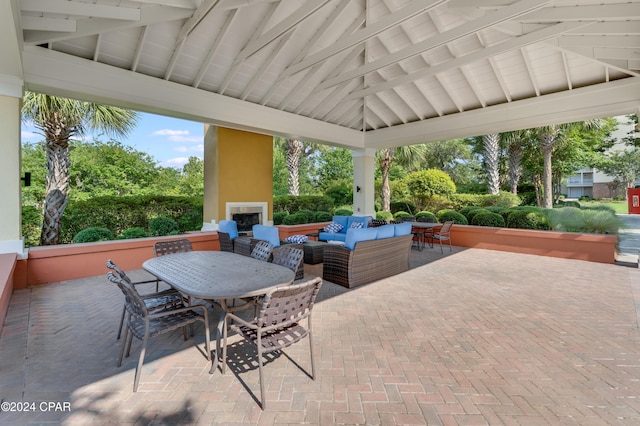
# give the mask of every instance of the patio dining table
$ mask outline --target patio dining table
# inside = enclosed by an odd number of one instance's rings
[[[437,227],[442,226],[442,223],[424,222],[415,221],[411,222],[412,228],[412,232],[416,234],[418,238],[417,244],[420,251],[424,246],[426,233],[432,230]],[[422,247],[419,246],[422,244]]]
[[[216,328],[216,353],[212,358],[211,375],[217,368],[221,351],[221,339],[226,313],[234,309],[227,304],[228,300],[243,299],[261,295],[279,286],[293,283],[294,273],[289,268],[233,253],[217,251],[192,251],[151,258],[143,263],[143,269],[157,277],[184,294],[219,304],[222,308],[222,312],[219,316]]]

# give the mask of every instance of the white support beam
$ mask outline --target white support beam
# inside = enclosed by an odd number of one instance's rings
[[[21,52],[22,48],[21,32],[19,30],[20,15],[16,0],[0,2],[0,59],[0,95],[9,96],[22,99],[23,93],[23,69]]]
[[[368,63],[358,68],[331,79],[326,80],[318,88],[326,88],[346,80],[361,76],[414,56],[418,55],[424,52],[441,46],[502,22],[513,18],[528,12],[534,9],[539,8],[550,2],[550,0],[523,0],[513,5],[499,10],[491,14],[486,15],[468,23],[428,38],[421,42],[383,57],[377,60]]]
[[[38,47],[28,46],[23,50],[26,86],[29,90],[126,108],[263,134],[302,138],[320,143],[351,148],[363,148],[364,136],[362,132],[281,111],[160,79]]]
[[[541,96],[493,106],[394,127],[367,132],[365,139],[367,148],[380,149],[391,147],[446,140],[498,132],[503,132],[585,120],[633,113],[640,104],[640,78],[626,78],[624,79]]]
[[[301,23],[305,19],[314,13],[323,6],[330,0],[317,0],[305,3],[290,15],[275,25],[268,31],[248,44],[237,56],[237,60],[245,60],[275,40],[288,32]]]
[[[618,19],[622,21],[633,20],[638,20],[640,17],[640,3],[627,3],[595,5],[568,6],[550,7],[534,11],[517,19],[521,22],[550,23],[564,21],[586,21],[584,20],[597,21],[614,20]]]
[[[230,27],[235,21],[237,14],[237,10],[233,10],[229,15],[225,21],[224,25],[220,30],[215,40],[209,49],[206,57],[199,69],[196,77],[192,85],[197,88],[200,84],[210,65],[212,60],[228,33]]]
[[[137,2],[146,4],[162,6],[168,6],[188,9],[195,10],[200,3],[200,0],[136,0]]]
[[[589,22],[583,23],[560,23],[526,35],[508,40],[502,43],[473,52],[450,61],[439,64],[374,86],[358,91],[352,93],[346,99],[365,96],[369,95],[420,79],[431,76],[450,68],[463,66],[479,60],[487,59],[501,53],[521,48],[527,45],[546,40],[567,32],[578,26],[591,24]]]
[[[77,28],[75,33],[43,31],[25,31],[24,42],[28,45],[36,45],[67,40],[73,38],[96,35],[102,32],[112,31],[151,25],[158,23],[184,19],[191,16],[192,11],[188,9],[159,6],[157,7],[148,7],[140,10],[141,16],[140,21],[130,21],[94,18],[90,19],[82,19],[77,21]]]
[[[558,45],[562,47],[576,46],[591,47],[605,47],[628,48],[638,48],[640,45],[640,36],[636,35],[623,36],[613,35],[583,35],[579,36],[575,35],[564,35],[558,38]]]
[[[70,0],[22,0],[20,4],[21,10],[25,11],[43,13],[52,13],[66,15],[73,15],[98,18],[112,19],[134,21],[139,21],[141,17],[140,9],[120,6],[112,6],[108,5],[82,2]]]
[[[302,70],[363,42],[398,24],[437,6],[447,1],[445,0],[432,0],[428,1],[414,1],[409,3],[409,5],[391,14],[384,17],[353,34],[343,38],[338,42],[310,56],[286,69],[283,75],[286,76],[294,74]]]
[[[69,32],[72,33],[76,31],[76,19],[60,19],[44,17],[26,16],[22,16],[22,29],[25,30]]]
[[[183,43],[188,36],[208,13],[217,5],[219,0],[203,0],[199,7],[195,10],[189,18],[183,25],[177,36],[176,41],[176,46]]]

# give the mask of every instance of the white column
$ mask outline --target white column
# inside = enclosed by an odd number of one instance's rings
[[[375,155],[376,151],[372,149],[364,149],[360,150],[353,150],[352,154],[354,170],[353,197],[354,215],[359,216],[371,216],[375,218],[374,176],[375,166]]]
[[[20,120],[21,98],[0,95],[0,152],[0,179],[3,183],[0,187],[0,198],[2,205],[0,209],[0,253],[14,253],[23,254],[24,246],[21,236],[21,186],[22,182],[20,178],[21,153],[20,136]]]
[[[217,223],[225,217],[220,217],[219,210],[220,212],[218,197],[219,199],[218,154],[218,140],[217,127],[209,124],[204,124],[204,187],[203,218],[205,223],[211,223],[207,226],[207,230],[217,230]]]

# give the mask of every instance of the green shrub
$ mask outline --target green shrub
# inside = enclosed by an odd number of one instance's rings
[[[423,210],[436,212],[442,210],[447,209],[451,209],[456,210],[462,206],[455,202],[450,198],[445,196],[435,195],[426,200],[425,204],[422,208]]]
[[[73,237],[73,243],[84,243],[91,242],[106,241],[113,240],[113,233],[109,229],[98,227],[91,227],[81,231]]]
[[[353,201],[353,185],[345,183],[338,183],[334,185],[325,189],[324,191],[324,195],[331,198],[333,205],[338,206],[338,205],[349,204]]]
[[[294,213],[301,210],[322,211],[331,211],[336,205],[331,197],[323,196],[299,196],[286,195],[282,196],[277,196],[273,198],[273,211],[286,211],[290,213]],[[351,198],[350,200],[347,202],[351,202]]]
[[[435,223],[437,222],[437,218],[435,214],[429,211],[421,211],[416,214],[416,220],[422,220],[428,222]]]
[[[505,227],[505,221],[503,217],[499,214],[491,212],[487,210],[482,210],[473,216],[470,224],[478,226],[501,227]]]
[[[522,204],[522,200],[520,196],[506,191],[500,191],[498,195],[486,194],[485,197],[483,206],[498,206],[507,208],[517,206]]]
[[[22,206],[22,225],[21,229],[24,240],[25,247],[39,246],[40,242],[40,238],[42,227],[42,212],[34,206]]]
[[[394,214],[401,211],[403,212],[407,212],[411,213],[416,211],[416,207],[415,204],[409,201],[394,201],[390,203],[390,209],[392,214]]]
[[[398,211],[400,212],[397,212],[393,215],[394,219],[400,221],[407,217],[412,217],[413,215],[407,212],[403,211]]]
[[[616,210],[611,207],[604,205],[594,205],[592,206],[584,206],[580,208],[583,210],[598,210],[607,211],[613,215],[617,214]]]
[[[332,214],[326,211],[319,211],[315,213],[314,217],[313,222],[328,222],[332,220]]]
[[[570,200],[569,201],[559,200],[558,199],[557,206],[558,207],[569,207],[580,208],[581,206],[579,202]]]
[[[470,211],[465,215],[470,224],[473,222],[473,218],[478,214],[487,212],[489,211],[483,208],[476,208]]]
[[[153,236],[157,236],[176,235],[179,233],[178,226],[177,222],[173,219],[166,217],[157,217],[150,220],[149,224],[150,234]]]
[[[314,212],[310,210],[304,209],[297,212],[295,213],[297,214],[301,214],[305,216],[306,218],[306,222],[304,223],[310,223],[314,222],[315,212]]]
[[[488,206],[484,209],[493,213],[501,214],[503,211],[508,210],[508,208],[500,206]]]
[[[509,228],[542,230],[549,230],[548,221],[545,215],[538,211],[522,209],[518,210],[514,209],[507,217],[506,226]]]
[[[296,225],[309,223],[308,218],[304,213],[298,212],[297,213],[291,214],[284,218],[282,224],[285,225]]]
[[[481,207],[485,205],[485,198],[487,194],[457,194],[457,193],[450,196],[451,200],[457,205],[464,206],[456,209],[456,210],[460,211],[464,208],[475,207]]]
[[[335,215],[340,216],[351,216],[353,215],[353,211],[345,208],[340,208],[342,209],[338,209],[335,211]]]
[[[468,221],[465,216],[458,212],[454,210],[449,209],[445,209],[437,212],[438,221],[443,223],[449,221],[453,221],[455,224],[468,225]]]
[[[283,220],[289,215],[289,213],[285,211],[278,211],[273,213],[273,219],[274,225],[279,225],[283,224]]]
[[[127,239],[144,238],[149,236],[147,232],[144,228],[140,227],[136,227],[132,228],[129,228],[122,232],[122,234],[117,238],[120,239]]]
[[[617,234],[619,229],[623,226],[623,222],[617,215],[609,213],[610,212],[599,210],[584,210],[584,232],[602,234]]]
[[[393,215],[391,212],[383,211],[380,211],[376,212],[376,219],[379,220],[384,220],[388,221],[393,220]]]
[[[477,206],[473,205],[469,205],[458,209],[458,212],[462,214],[469,219],[467,216],[468,213],[473,210],[477,210],[478,208]]]
[[[82,201],[70,201],[62,218],[61,243],[70,243],[77,232],[90,227],[99,226],[111,230],[113,234],[119,235],[126,229],[136,227],[148,228],[150,219],[157,217],[168,217],[174,219],[178,224],[180,233],[201,229],[203,220],[203,197],[149,196],[140,196],[118,197],[113,196],[97,197]]]
[[[550,229],[558,231],[575,232],[581,232],[584,228],[584,215],[581,209],[574,207],[565,207],[561,208],[549,209],[544,213],[547,217]]]
[[[535,191],[528,191],[526,192],[519,192],[518,195],[520,197],[522,206],[533,206],[537,205],[537,199]]]

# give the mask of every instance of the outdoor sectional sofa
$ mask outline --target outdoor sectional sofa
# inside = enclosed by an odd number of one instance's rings
[[[373,228],[357,229],[348,229],[344,246],[335,244],[327,244],[324,249],[323,278],[328,281],[350,288],[398,274],[409,270],[409,260],[413,237],[410,222]]]
[[[361,228],[367,228],[370,218],[366,216],[341,216],[337,215],[332,217],[332,223],[319,231],[318,240],[323,241],[345,241],[347,231],[353,228],[354,223],[360,224]],[[329,232],[330,226],[334,224],[339,224],[342,228],[336,232]]]

